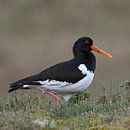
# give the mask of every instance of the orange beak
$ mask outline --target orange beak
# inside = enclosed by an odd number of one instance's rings
[[[97,52],[101,54],[110,58],[112,58],[112,55],[100,49],[94,45],[92,45],[91,48],[92,50]]]

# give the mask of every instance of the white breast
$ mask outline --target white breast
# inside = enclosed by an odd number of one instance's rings
[[[87,67],[83,64],[80,64],[78,68],[82,73],[83,75],[87,75],[88,71]]]

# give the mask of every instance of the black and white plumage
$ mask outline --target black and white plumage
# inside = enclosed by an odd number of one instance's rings
[[[66,102],[67,101],[68,101],[71,96],[77,92],[82,91],[83,91],[88,87],[89,87],[93,79],[96,65],[96,59],[93,53],[92,54],[92,50],[94,50],[100,53],[99,50],[96,50],[94,45],[93,44],[93,40],[88,37],[82,37],[76,41],[73,48],[74,58],[68,61],[57,64],[35,75],[19,80],[11,84],[10,85],[9,92],[22,88],[36,88],[44,90],[47,90],[47,92],[52,94],[62,96]],[[111,55],[108,56],[106,52],[106,54],[109,58],[110,56]]]

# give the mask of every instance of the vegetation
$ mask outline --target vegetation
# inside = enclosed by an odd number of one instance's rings
[[[21,92],[17,92],[13,94],[10,98],[6,99],[1,99],[0,102],[0,129],[3,130],[47,130],[51,129],[55,130],[68,129],[83,130],[81,129],[96,130],[110,130],[108,129],[117,130],[129,130],[130,128],[130,103],[129,96],[130,98],[129,92],[130,90],[125,88],[127,87],[126,86],[130,85],[126,83],[120,86],[125,89],[126,92],[127,92],[126,96],[118,95],[112,96],[112,97],[108,99],[105,96],[99,97],[93,100],[90,99],[91,95],[85,92],[83,93],[79,93],[71,98],[69,102],[61,106],[62,105],[56,105],[56,103],[51,100],[46,100],[48,99],[43,96],[45,95],[37,95],[38,92],[34,91],[27,91],[24,94],[22,89]]]

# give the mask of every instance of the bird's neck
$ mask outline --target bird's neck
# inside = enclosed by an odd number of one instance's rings
[[[87,57],[86,56],[86,54],[80,51],[76,51],[75,53],[74,51],[74,56],[77,60],[79,57],[79,59]]]
[[[94,72],[96,67],[96,59],[93,53],[91,52],[86,52],[86,53],[79,51],[78,53],[74,53],[74,59],[79,62],[86,65],[89,70]]]
[[[94,56],[95,58],[94,54],[89,51],[87,52],[83,52],[79,50],[79,51],[74,52],[76,51],[72,52],[74,53],[74,57],[77,59],[88,59],[88,60],[93,58]]]

